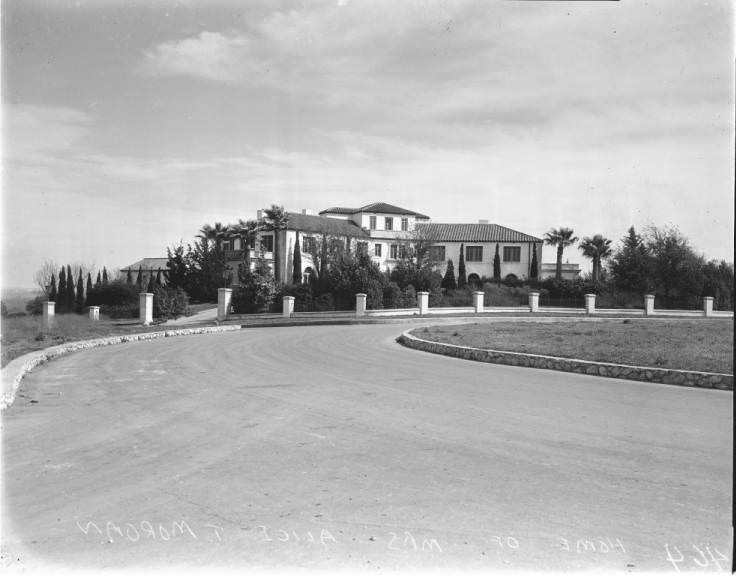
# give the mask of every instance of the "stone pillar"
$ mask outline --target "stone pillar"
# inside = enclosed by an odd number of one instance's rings
[[[283,296],[283,317],[289,318],[293,314],[294,308],[294,302],[295,298],[292,296]]]
[[[228,288],[218,288],[218,296],[217,321],[223,321],[226,319],[230,309],[231,303],[232,289]]]
[[[100,307],[98,306],[90,306],[89,309],[89,319],[92,321],[99,321],[99,315]]]
[[[55,302],[51,301],[47,301],[42,303],[43,325],[44,328],[49,328],[53,324],[55,315]]]
[[[540,293],[535,291],[529,291],[529,306],[530,312],[539,312],[539,297]]]
[[[367,295],[363,293],[357,293],[356,296],[356,316],[361,316],[365,315],[366,309],[366,305]]]
[[[709,317],[713,315],[713,301],[714,297],[706,296],[703,299],[703,309],[705,317]]]
[[[649,316],[654,314],[654,305],[655,295],[648,294],[644,296],[644,312],[645,316]]]
[[[417,299],[419,310],[420,315],[426,315],[428,312],[428,300],[429,292],[423,291],[417,293]]]
[[[482,313],[484,306],[484,291],[474,291],[473,296],[473,304],[475,309],[475,313]]]
[[[591,314],[595,313],[596,294],[585,294],[585,308],[586,314]]]
[[[154,295],[151,293],[139,293],[139,317],[144,326],[152,323],[153,319],[153,299]]]

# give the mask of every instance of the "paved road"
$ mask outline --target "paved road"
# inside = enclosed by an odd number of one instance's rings
[[[24,381],[18,399],[3,417],[3,560],[6,565],[96,567],[186,564],[192,566],[395,568],[459,567],[492,570],[507,569],[728,570],[730,552],[732,395],[728,392],[673,387],[469,362],[404,349],[393,342],[402,325],[360,325],[262,329],[134,343],[72,354],[37,370]]]

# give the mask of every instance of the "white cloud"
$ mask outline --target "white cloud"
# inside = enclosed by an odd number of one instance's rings
[[[248,47],[248,40],[243,34],[233,34],[227,35],[216,32],[203,31],[198,36],[162,43],[147,52],[139,69],[143,74],[154,76],[188,76],[223,82],[235,82],[241,79],[244,74],[242,53]]]

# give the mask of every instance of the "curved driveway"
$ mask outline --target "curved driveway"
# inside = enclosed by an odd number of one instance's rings
[[[464,361],[406,349],[393,342],[404,326],[392,324],[258,329],[127,344],[72,354],[38,369],[24,379],[16,402],[3,416],[3,563],[32,566],[49,563],[65,567],[125,567],[156,564],[386,568],[466,567],[486,570],[511,569],[728,570],[731,501],[732,395],[728,392],[665,386]]]

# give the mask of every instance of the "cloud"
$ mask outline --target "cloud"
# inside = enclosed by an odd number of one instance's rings
[[[242,65],[244,60],[240,55],[247,49],[248,40],[244,35],[235,33],[228,35],[216,32],[203,31],[198,36],[162,43],[147,51],[139,69],[142,74],[153,76],[187,76],[226,83],[235,82],[241,79],[244,71]]]

